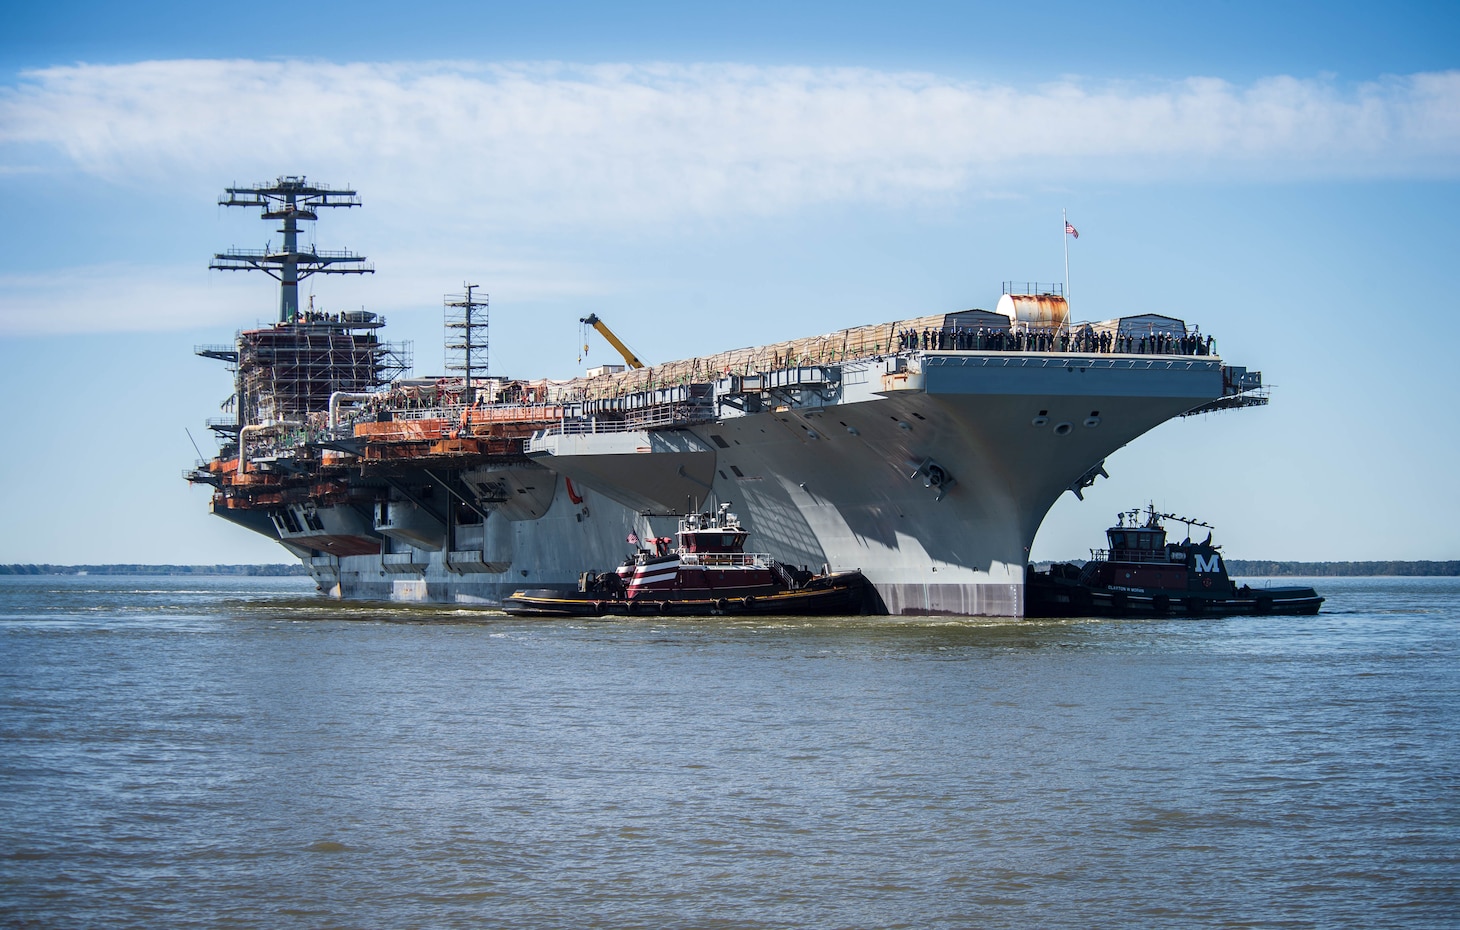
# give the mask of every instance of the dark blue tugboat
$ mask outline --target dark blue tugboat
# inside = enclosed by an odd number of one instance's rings
[[[1172,614],[1205,615],[1265,614],[1316,615],[1324,599],[1309,587],[1290,586],[1254,588],[1231,581],[1218,546],[1212,544],[1209,524],[1155,511],[1152,507],[1121,513],[1117,525],[1107,529],[1108,550],[1092,550],[1092,558],[1082,566],[1056,563],[1046,572],[1029,572],[1026,587],[1026,616],[1039,617],[1168,615]],[[1181,543],[1167,542],[1163,519],[1187,524],[1187,538]],[[1205,542],[1193,543],[1189,535],[1193,525],[1209,530]]]

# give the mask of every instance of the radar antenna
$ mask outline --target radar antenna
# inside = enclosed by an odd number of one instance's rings
[[[1128,527],[1134,528],[1140,525],[1139,520],[1142,515],[1146,516],[1145,527],[1158,528],[1161,520],[1170,520],[1185,524],[1187,528],[1185,536],[1190,537],[1190,527],[1195,526],[1200,526],[1210,530],[1214,529],[1213,525],[1205,522],[1181,516],[1172,513],[1156,512],[1153,502],[1144,509],[1138,508],[1118,514],[1118,522],[1121,527]]]
[[[308,251],[301,251],[298,243],[299,221],[317,221],[317,209],[323,207],[352,207],[361,205],[355,190],[312,185],[302,176],[280,176],[275,182],[243,187],[230,187],[218,202],[220,206],[261,207],[263,220],[282,220],[283,243],[279,250],[273,250],[271,244],[263,250],[233,250],[216,254],[209,268],[216,270],[262,270],[281,282],[279,323],[296,322],[299,316],[298,281],[316,273],[343,274],[374,273],[374,268],[366,263],[364,257],[345,250],[320,251],[312,245]]]

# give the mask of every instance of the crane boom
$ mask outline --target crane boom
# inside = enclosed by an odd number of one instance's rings
[[[619,352],[631,369],[641,369],[646,367],[629,348],[594,314],[590,314],[587,318],[580,318],[580,323],[592,326]]]

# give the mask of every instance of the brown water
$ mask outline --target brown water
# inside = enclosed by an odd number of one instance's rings
[[[50,927],[1421,927],[1460,926],[1460,579],[1321,579],[1326,611],[1318,617],[1148,621],[964,622],[873,619],[532,621],[450,609],[345,606],[305,596],[308,579],[0,578],[0,925]]]

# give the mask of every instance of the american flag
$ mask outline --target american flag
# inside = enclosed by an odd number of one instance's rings
[[[1078,240],[1079,234],[1075,227],[1067,221],[1065,223],[1065,231],[1067,235],[1071,235]]]

